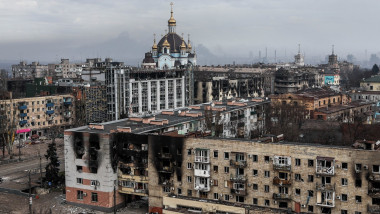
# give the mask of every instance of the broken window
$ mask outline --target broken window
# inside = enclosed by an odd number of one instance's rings
[[[214,158],[218,158],[218,150],[215,150],[214,153]]]
[[[308,175],[308,182],[314,182],[314,176],[312,175]]]
[[[178,195],[181,195],[182,194],[182,190],[183,189],[179,188],[177,190]]]
[[[224,171],[225,173],[229,173],[229,167],[224,167]]]
[[[258,205],[258,199],[257,198],[253,198],[253,205]]]
[[[279,208],[288,208],[288,203],[286,202],[279,202]]]
[[[314,191],[312,190],[308,190],[308,195],[309,197],[313,197],[314,193]]]
[[[254,169],[253,172],[253,176],[258,176],[258,170]]]
[[[359,187],[358,188],[362,187],[362,180],[360,179],[356,179],[355,182],[355,187]]]
[[[236,202],[244,203],[245,197],[243,196],[236,196]]]
[[[347,170],[348,168],[348,163],[344,163],[343,161],[342,165],[342,169],[343,169]]]
[[[341,197],[342,202],[343,201],[347,201],[348,197],[347,198],[347,194],[342,194]]]
[[[288,187],[286,187],[280,186],[279,189],[279,193],[286,194],[288,194]]]
[[[360,170],[361,172],[362,165],[363,164],[355,164],[355,171],[359,172]]]
[[[264,159],[265,163],[269,163],[270,159],[269,156],[264,156]]]
[[[341,180],[342,186],[347,186],[348,184],[348,179],[346,178],[342,178]]]
[[[295,180],[297,181],[301,181],[302,180],[301,175],[302,174],[295,174]]]
[[[312,212],[313,214],[314,211],[313,207],[314,206],[310,205],[308,207],[308,212]]]
[[[82,172],[83,168],[82,166],[76,166],[77,168],[77,172]]]
[[[265,204],[263,205],[267,206],[270,206],[270,201],[269,200],[265,200]]]
[[[288,173],[280,172],[279,173],[279,178],[283,180],[288,180]]]
[[[314,160],[309,159],[308,161],[308,165],[309,167],[313,167],[314,163]]]
[[[296,158],[295,160],[295,164],[296,166],[300,166],[301,164],[301,159]]]
[[[229,153],[228,152],[224,152],[224,159],[229,159]]]
[[[362,201],[362,197],[360,196],[355,196],[356,203],[361,203]]]
[[[253,162],[257,162],[258,160],[258,156],[256,155],[252,155],[253,161]]]
[[[258,184],[253,184],[253,190],[258,190]]]
[[[269,189],[269,185],[264,185],[264,190],[265,192],[269,192],[270,188]]]
[[[296,187],[295,192],[296,195],[301,195],[301,189],[297,189]]]
[[[373,171],[372,169],[373,173],[380,173],[379,169],[379,165],[373,165]]]

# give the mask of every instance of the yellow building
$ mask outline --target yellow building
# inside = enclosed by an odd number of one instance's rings
[[[364,80],[360,82],[360,87],[364,89],[366,91],[380,91],[380,75],[378,75]]]
[[[75,119],[74,98],[72,95],[59,95],[55,96],[49,96],[25,98],[16,99],[0,100],[0,109],[5,112],[8,121],[8,125],[15,125],[19,139],[26,139],[31,136],[36,134],[40,136],[47,134],[52,127],[59,127],[63,129],[71,127]]]

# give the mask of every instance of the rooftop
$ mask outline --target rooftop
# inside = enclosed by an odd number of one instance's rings
[[[372,102],[358,101],[354,101],[350,103],[349,104],[333,106],[329,107],[320,108],[316,110],[316,112],[320,112],[324,113],[329,114],[341,111],[346,110],[353,108],[355,108],[363,106],[375,104]]]
[[[377,76],[373,76],[364,80],[361,81],[363,82],[373,82],[380,83],[380,75],[375,75]]]

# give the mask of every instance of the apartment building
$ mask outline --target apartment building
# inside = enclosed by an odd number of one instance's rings
[[[15,124],[19,139],[25,139],[30,136],[36,134],[40,136],[47,134],[50,128],[55,126],[63,128],[71,128],[75,119],[74,102],[74,97],[71,95],[58,95],[56,96],[47,96],[27,98],[17,99],[0,100],[0,108],[6,112],[6,116],[10,122],[8,124]]]
[[[269,142],[257,140],[213,138],[194,133],[181,136],[172,132],[164,132],[160,135],[146,135],[146,127],[140,127],[142,123],[158,126],[157,120],[142,119],[140,124],[126,121],[116,121],[111,123],[95,124],[85,127],[65,131],[65,147],[69,153],[65,155],[66,171],[66,200],[72,204],[81,204],[88,207],[100,209],[113,207],[113,186],[116,190],[116,206],[121,206],[125,200],[143,196],[149,196],[149,213],[183,213],[190,212],[213,213],[378,213],[380,209],[380,195],[379,144],[371,141],[358,141],[354,147],[284,142],[276,140]],[[161,131],[166,130],[164,124]]]
[[[143,69],[124,67],[108,67],[106,71],[107,100],[108,104],[108,120],[116,120],[130,116],[162,111],[162,110],[178,108],[188,106],[193,102],[192,90],[193,86],[192,81],[192,68],[190,67],[167,70]]]
[[[362,90],[369,91],[380,91],[380,75],[376,75],[361,81],[360,83],[360,87],[364,89]]]
[[[27,64],[27,62],[26,61],[22,61],[18,64],[12,65],[12,74],[13,78],[31,79],[45,77],[47,74],[48,76],[48,66],[46,65],[42,65],[38,62],[32,62],[31,64]]]
[[[200,136],[249,137],[250,131],[262,126],[262,109],[269,101],[258,100],[256,101],[232,101],[224,103],[210,103],[172,110],[167,110],[159,114],[142,117],[136,117],[103,123],[93,124],[83,127],[65,130],[65,148],[68,152],[65,156],[66,194],[66,200],[70,203],[105,211],[110,210],[117,206],[122,206],[124,202],[136,197],[148,196],[148,143],[144,134],[151,134],[155,135],[164,133],[177,136]],[[117,204],[113,203],[112,198],[114,181],[117,192]],[[221,129],[216,128],[216,125],[208,124],[215,117],[214,123],[223,124]],[[127,135],[133,132],[140,135]],[[93,200],[90,196],[95,195]]]

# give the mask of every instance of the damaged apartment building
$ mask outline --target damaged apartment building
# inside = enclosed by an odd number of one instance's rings
[[[229,99],[235,97],[261,97],[274,93],[273,83],[274,79],[270,68],[265,68],[258,65],[255,67],[247,67],[223,66],[211,67],[207,66],[201,67],[197,67],[194,73],[194,103],[202,103],[209,102],[213,100],[218,100]]]
[[[121,207],[127,202],[143,196],[149,196],[149,213],[185,213],[189,212],[210,213],[348,213],[353,211],[357,213],[378,213],[380,209],[380,177],[379,142],[369,141],[359,141],[351,147],[332,145],[306,144],[281,141],[281,136],[273,136],[269,141],[257,139],[253,140],[236,138],[217,138],[214,132],[207,128],[207,111],[211,109],[215,122],[219,111],[223,118],[232,118],[230,114],[247,108],[248,118],[262,102],[258,102],[250,107],[247,102],[246,106],[233,105],[207,104],[192,106],[188,109],[165,111],[154,116],[136,117],[67,130],[65,132],[66,201],[70,204],[79,205],[109,212],[114,206]],[[116,191],[115,205],[113,194],[114,187]]]
[[[231,113],[238,113],[237,118],[250,118],[255,122],[253,115],[266,102],[258,102],[254,105],[248,102],[237,101],[220,105],[216,102],[163,112],[154,116],[137,117],[66,130],[65,135],[66,199],[68,203],[110,212],[114,206],[121,207],[127,202],[143,196],[149,196],[150,213],[183,213],[187,212],[218,213],[345,213],[352,211],[359,213],[377,213],[380,209],[380,176],[378,155],[379,143],[368,141],[360,141],[353,147],[282,142],[280,136],[274,137],[269,141],[257,139],[256,140],[240,139],[232,135],[227,138],[216,138],[216,126],[207,127],[207,112],[211,109],[215,122],[219,111],[222,119],[236,118]],[[116,205],[113,201],[114,186],[116,191]]]
[[[159,114],[142,117],[132,117],[120,120],[97,124],[90,124],[89,126],[65,130],[65,165],[66,187],[66,199],[68,203],[85,206],[105,211],[112,209],[114,205],[112,199],[114,182],[117,182],[117,206],[122,206],[126,202],[138,197],[149,195],[148,180],[148,148],[147,135],[172,135],[185,137],[196,136],[219,136],[227,138],[244,137],[249,138],[251,132],[263,126],[263,107],[270,102],[256,99],[254,100],[234,101],[209,103],[171,110],[166,110]],[[162,162],[159,162],[163,176],[160,181],[165,182],[165,176],[170,176],[169,166],[172,155],[162,156]],[[129,135],[133,132],[137,135]],[[214,117],[216,121],[212,122]]]

